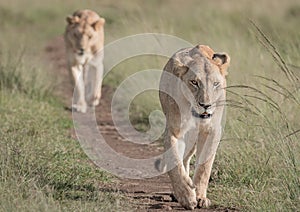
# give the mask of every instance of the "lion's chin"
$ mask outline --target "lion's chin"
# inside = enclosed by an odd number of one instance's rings
[[[211,118],[213,114],[206,111],[202,113],[200,113],[196,112],[193,108],[192,110],[192,115],[197,118],[204,119],[210,119]]]
[[[73,52],[75,53],[77,57],[82,57],[86,54],[85,53],[84,51],[77,50]]]

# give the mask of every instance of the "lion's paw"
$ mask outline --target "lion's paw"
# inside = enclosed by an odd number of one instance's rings
[[[206,198],[202,197],[204,198],[199,198],[198,201],[198,207],[203,208],[207,208],[211,205],[211,201],[207,198]]]
[[[87,105],[85,104],[80,104],[82,105],[77,104],[73,104],[72,107],[75,111],[83,113],[86,113],[87,111]]]
[[[177,200],[183,207],[187,209],[192,210],[196,207],[198,202],[197,202],[195,189],[188,186],[186,187],[184,187],[174,190],[174,193]]]
[[[96,100],[93,100],[91,104],[92,106],[96,106],[99,105],[100,101],[99,99],[94,99]]]

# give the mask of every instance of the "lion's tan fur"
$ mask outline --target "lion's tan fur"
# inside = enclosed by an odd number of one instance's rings
[[[229,56],[225,53],[215,53],[209,46],[199,45],[193,48],[188,48],[180,50],[173,55],[165,66],[161,79],[160,86],[160,99],[162,107],[166,117],[167,125],[164,143],[166,151],[171,149],[171,156],[166,157],[164,162],[167,166],[171,164],[178,164],[168,172],[171,180],[175,196],[180,203],[186,208],[193,209],[198,206],[202,207],[210,205],[210,201],[207,197],[206,193],[209,179],[217,147],[221,137],[221,122],[225,101],[225,93],[227,69],[230,62]],[[194,176],[192,180],[189,175],[189,163],[192,156],[196,151],[196,166]],[[199,118],[208,113],[211,114],[211,118]],[[187,93],[191,93],[189,97]],[[166,161],[171,159],[173,161]]]
[[[67,24],[64,37],[65,37],[65,42],[69,69],[75,81],[75,91],[76,97],[73,103],[72,107],[79,112],[86,112],[87,106],[86,99],[91,106],[96,106],[99,102],[101,95],[101,90],[103,70],[103,57],[104,35],[104,27],[105,19],[101,18],[98,14],[90,10],[79,10],[66,18]]]

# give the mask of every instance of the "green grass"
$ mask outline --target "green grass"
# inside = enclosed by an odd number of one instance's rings
[[[295,76],[288,78],[285,72],[293,72],[299,79],[300,75],[300,33],[299,29],[300,5],[298,0],[248,1],[231,0],[225,1],[184,1],[180,0],[130,1],[80,1],[64,2],[56,0],[49,2],[38,0],[10,1],[0,0],[0,23],[2,27],[0,45],[0,110],[1,156],[0,209],[17,211],[48,210],[101,210],[116,209],[121,195],[99,192],[97,182],[108,181],[112,178],[91,165],[80,149],[77,142],[68,137],[71,123],[58,101],[51,97],[51,92],[54,86],[49,65],[42,60],[41,53],[51,38],[63,34],[65,23],[65,17],[78,8],[92,8],[106,18],[105,33],[105,42],[108,43],[128,35],[146,32],[155,32],[175,35],[194,44],[207,44],[217,51],[226,51],[231,57],[231,65],[228,77],[228,93],[227,122],[224,136],[218,151],[208,195],[217,206],[232,207],[248,211],[295,211],[300,209],[300,160],[299,131],[300,103],[299,82],[292,82]],[[149,56],[144,56],[129,59],[116,66],[105,78],[104,83],[116,88],[127,77],[140,70],[162,68],[168,59]],[[160,109],[157,92],[150,91],[139,95],[132,103],[130,109],[130,119],[138,130],[144,131],[149,128],[148,116],[154,109]],[[250,19],[263,31],[262,35],[252,24]]]
[[[55,99],[40,100],[34,96],[25,94],[20,91],[6,89],[2,89],[0,99],[0,103],[1,107],[0,112],[0,164],[1,168],[0,175],[0,211],[72,211],[92,210],[103,211],[113,210],[114,211],[118,209],[118,203],[122,197],[119,193],[99,192],[99,183],[107,183],[112,182],[113,178],[93,165],[81,149],[77,141],[71,138],[69,130],[72,126],[72,122],[67,113],[62,110],[62,105]]]
[[[14,52],[4,51],[0,56],[0,168],[0,211],[115,211],[128,206],[121,201],[125,198],[117,192],[100,191],[100,184],[113,183],[115,179],[114,177],[96,167],[84,153],[77,140],[73,139],[70,134],[70,130],[73,126],[69,113],[65,111],[63,105],[57,97],[53,96],[52,91],[55,85],[54,76],[47,70],[43,70],[39,63],[31,64],[25,51]]]

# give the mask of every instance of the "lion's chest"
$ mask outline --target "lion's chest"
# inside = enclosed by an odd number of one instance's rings
[[[76,55],[75,58],[77,64],[80,65],[84,66],[90,62],[92,60],[93,56],[92,54],[88,53],[81,56],[82,55]]]
[[[196,125],[197,125],[195,120],[192,118],[187,118],[183,119],[183,120],[180,127],[181,131],[182,137],[184,137],[184,135],[190,131],[192,131],[196,129]]]
[[[183,119],[180,130],[180,139],[182,139],[186,141],[186,142],[189,140],[193,140],[199,136],[207,136],[211,130],[211,122],[212,121],[208,120],[203,121],[198,119],[199,118],[189,117],[191,118]]]

